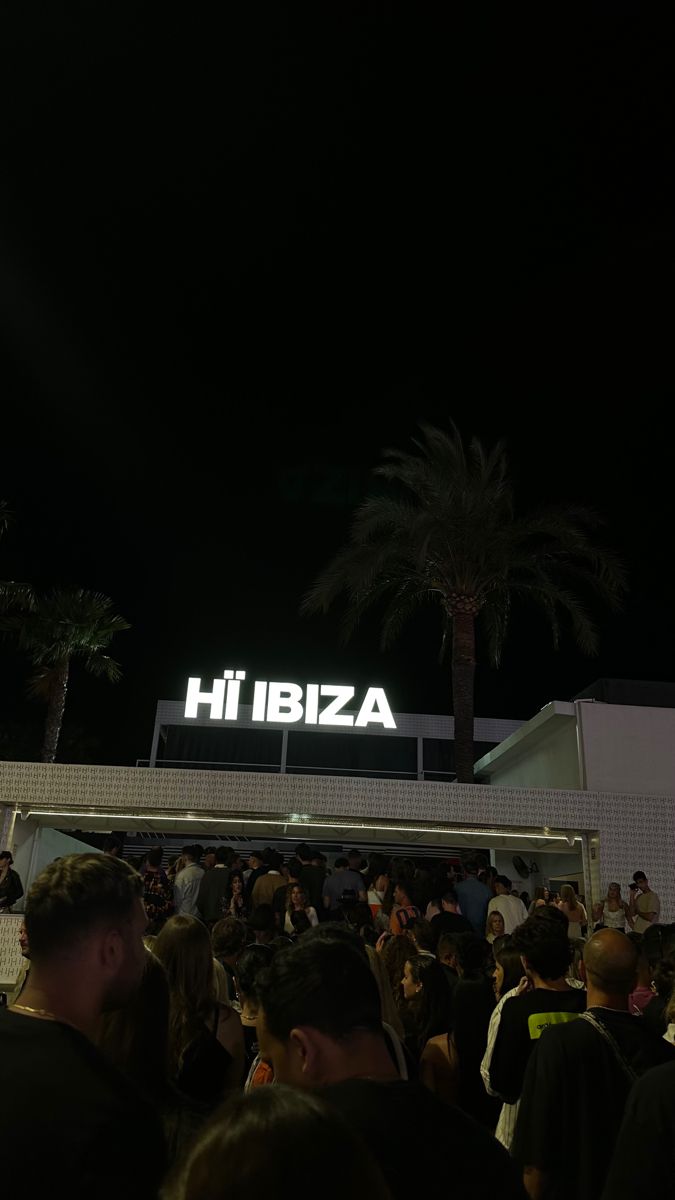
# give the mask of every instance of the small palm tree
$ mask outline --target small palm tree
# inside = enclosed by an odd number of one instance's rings
[[[102,594],[81,589],[57,589],[48,594],[35,598],[32,610],[26,613],[9,613],[0,618],[0,629],[15,636],[19,648],[26,653],[35,670],[29,682],[29,693],[47,701],[47,710],[41,761],[54,762],[64,715],[71,663],[73,659],[81,660],[88,673],[116,682],[121,676],[119,664],[104,652],[117,633],[130,628],[128,621],[113,612],[113,602]]]
[[[454,424],[447,431],[423,424],[413,453],[388,449],[375,473],[390,485],[384,493],[368,497],[356,512],[349,541],[322,572],[303,600],[302,612],[326,612],[343,592],[347,600],[341,631],[347,640],[368,608],[385,601],[381,631],[382,649],[389,645],[418,606],[427,601],[439,603],[443,628],[441,654],[451,645],[456,774],[460,782],[473,782],[474,679],[476,660],[476,622],[480,621],[493,665],[499,666],[513,600],[532,600],[540,606],[551,627],[555,647],[559,645],[561,615],[567,618],[578,647],[588,655],[597,652],[597,630],[578,591],[592,594],[616,608],[626,587],[623,568],[615,556],[595,544],[593,534],[601,520],[593,513],[580,507],[555,506],[523,517],[516,513],[505,450],[501,442],[488,451],[474,437],[467,450]]]

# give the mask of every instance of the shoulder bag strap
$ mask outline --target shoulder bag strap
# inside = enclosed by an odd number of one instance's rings
[[[604,1024],[604,1023],[588,1010],[580,1015],[580,1019],[584,1020],[594,1028],[603,1038],[612,1051],[613,1055],[624,1073],[629,1079],[631,1083],[634,1083],[638,1077],[636,1072],[626,1059],[613,1036]]]

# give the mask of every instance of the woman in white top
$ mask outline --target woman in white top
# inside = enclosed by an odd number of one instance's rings
[[[632,924],[629,913],[628,904],[622,899],[620,883],[610,883],[608,887],[607,896],[604,901],[594,906],[594,919],[597,924],[601,923],[607,928],[619,930],[625,933],[626,927],[631,928]]]
[[[301,911],[305,913],[311,926],[317,926],[319,922],[315,908],[307,903],[307,898],[303,888],[299,883],[294,883],[289,887],[288,894],[288,900],[284,924],[284,932],[292,936],[295,931],[291,918],[293,913]]]
[[[582,938],[582,927],[587,925],[587,914],[584,906],[580,902],[574,889],[570,884],[565,884],[561,889],[561,897],[558,906],[568,918],[568,936],[570,940],[575,941]]]

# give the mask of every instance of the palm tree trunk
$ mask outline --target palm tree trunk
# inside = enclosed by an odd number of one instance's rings
[[[452,684],[453,694],[455,766],[458,783],[474,783],[474,689],[475,663],[475,616],[464,613],[456,613],[452,620]]]
[[[69,659],[64,659],[54,671],[53,684],[50,691],[41,756],[41,762],[50,763],[54,762],[61,730],[66,701],[69,670]]]

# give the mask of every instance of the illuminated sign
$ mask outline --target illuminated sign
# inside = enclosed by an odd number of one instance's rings
[[[355,697],[354,686],[308,683],[304,689],[295,683],[263,681],[258,680],[253,683],[252,721],[259,722],[362,728],[376,723],[388,729],[395,729],[396,725],[383,688],[369,687],[356,716],[343,711]],[[185,718],[198,718],[200,705],[208,706],[210,720],[238,721],[241,685],[246,679],[246,671],[225,670],[222,678],[213,678],[211,691],[202,690],[202,680],[198,677],[189,677],[184,714]]]

